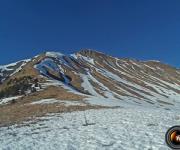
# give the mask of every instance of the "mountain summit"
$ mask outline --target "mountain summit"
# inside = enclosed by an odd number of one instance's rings
[[[20,118],[30,117],[36,113],[40,115],[50,112],[73,110],[89,109],[94,108],[119,106],[128,105],[136,105],[146,107],[160,107],[164,109],[179,109],[180,99],[180,71],[175,68],[157,61],[141,61],[126,59],[115,58],[96,51],[86,49],[70,55],[66,55],[56,52],[47,52],[39,55],[31,59],[20,61],[19,62],[3,66],[0,66],[0,82],[1,80],[0,89],[0,109],[6,113],[7,113],[6,108],[12,109],[9,113],[10,118],[18,122]],[[45,111],[44,105],[35,105],[41,102],[38,100],[44,100],[44,102],[48,104]],[[25,111],[23,115],[18,113],[17,109]],[[14,117],[13,113],[22,117]],[[10,121],[4,118],[4,122]],[[71,103],[70,105],[66,105],[67,102]],[[57,104],[59,108],[57,110]]]

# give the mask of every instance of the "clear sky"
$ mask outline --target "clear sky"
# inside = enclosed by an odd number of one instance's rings
[[[0,0],[0,64],[4,64],[22,59],[31,57],[47,50],[52,51],[59,51],[63,53],[72,53],[80,49],[85,48],[95,49],[108,54],[119,57],[128,57],[142,60],[153,59],[157,59],[168,64],[178,67],[180,67],[180,0]]]

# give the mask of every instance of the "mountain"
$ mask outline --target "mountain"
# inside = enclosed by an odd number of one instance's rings
[[[66,55],[56,52],[46,52],[30,59],[16,62],[8,65],[0,66],[0,145],[0,149],[60,149],[83,149],[100,149],[104,150],[111,149],[143,149],[154,150],[158,149],[169,150],[164,140],[164,137],[168,129],[173,126],[179,124],[180,117],[179,113],[180,109],[180,70],[176,68],[158,61],[140,61],[132,59],[128,59],[116,58],[99,52],[86,49],[70,55]]]
[[[127,105],[135,105],[144,107],[161,108],[169,110],[172,109],[179,109],[180,103],[180,70],[176,68],[158,61],[140,61],[132,59],[126,59],[113,57],[96,51],[85,49],[73,54],[66,55],[56,52],[46,52],[35,57],[34,58],[3,66],[0,66],[0,111],[10,117],[8,119],[2,115],[0,118],[5,123],[16,121],[20,121],[26,118],[38,115],[40,116],[50,112],[62,112],[89,109],[97,109],[105,107],[119,107]]]

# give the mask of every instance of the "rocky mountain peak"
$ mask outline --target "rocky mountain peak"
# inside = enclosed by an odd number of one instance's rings
[[[97,50],[87,49],[83,49],[81,50],[75,54],[79,54],[87,57],[99,58],[97,57],[102,56],[104,57],[107,56],[107,55],[101,52],[95,51]]]

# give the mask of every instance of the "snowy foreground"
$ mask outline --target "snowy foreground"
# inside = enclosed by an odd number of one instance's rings
[[[79,112],[68,113],[60,114],[50,114],[45,117],[39,118],[35,121],[9,127],[4,127],[0,128],[0,149],[6,150],[23,150],[27,149],[42,150],[87,150],[95,150],[93,149],[102,150],[132,150],[136,149],[141,150],[152,150],[156,149],[161,150],[165,150],[169,148],[166,145],[164,140],[165,134],[168,128],[174,125],[180,124],[180,115],[176,114],[175,112],[161,109],[143,109],[139,107],[135,107],[133,108],[120,108],[112,109],[90,110]],[[85,118],[88,118],[86,123]]]

